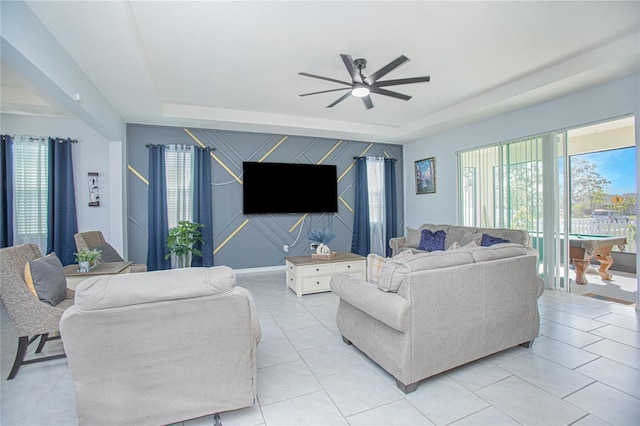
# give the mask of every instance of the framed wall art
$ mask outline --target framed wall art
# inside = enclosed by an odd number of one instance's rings
[[[415,162],[416,194],[428,194],[436,192],[435,171],[435,157],[431,157],[416,161]]]

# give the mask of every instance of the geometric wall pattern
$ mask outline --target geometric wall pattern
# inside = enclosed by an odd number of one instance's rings
[[[205,129],[127,124],[127,159],[129,172],[127,176],[128,210],[129,257],[136,262],[146,262],[147,246],[147,227],[148,151],[145,144],[170,144],[197,145],[216,148],[211,151],[214,247],[206,248],[214,251],[214,264],[240,268],[247,268],[284,265],[285,256],[307,255],[311,253],[306,235],[311,230],[329,228],[338,236],[331,244],[332,251],[349,252],[352,238],[355,175],[354,156],[382,156],[396,159],[398,235],[404,235],[402,149],[400,145],[273,134],[226,131]],[[338,212],[329,214],[296,214],[242,215],[242,161],[256,161],[336,165],[338,173]],[[308,188],[313,192],[313,177],[310,175]],[[280,182],[282,192],[287,190],[288,182]],[[283,250],[284,244],[289,246],[288,253]]]

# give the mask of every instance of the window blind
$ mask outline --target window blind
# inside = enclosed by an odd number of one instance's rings
[[[13,145],[14,185],[14,245],[29,243],[37,244],[42,253],[46,252],[47,229],[48,167],[48,144],[46,138],[33,138],[26,136],[16,137]]]

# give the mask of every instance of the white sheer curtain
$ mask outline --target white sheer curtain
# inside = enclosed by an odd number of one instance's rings
[[[41,137],[19,136],[14,140],[13,155],[14,177],[14,245],[29,243],[37,244],[41,252],[45,254],[47,246],[47,210],[48,188],[48,143],[47,138]]]
[[[167,212],[169,228],[177,227],[179,221],[185,220],[192,221],[193,191],[192,179],[193,173],[193,146],[179,145],[166,145],[165,160],[167,195]],[[172,254],[171,259],[172,268],[176,267],[178,263],[176,256]]]
[[[370,241],[370,253],[374,253],[384,257],[386,256],[386,250],[385,246],[386,236],[385,207],[384,159],[380,157],[367,157],[367,176],[369,203]]]
[[[165,155],[166,176],[167,184],[167,201],[168,223],[170,228],[177,226],[178,221],[185,220],[192,221],[193,191],[192,177],[193,173],[193,146],[177,145],[167,145]]]

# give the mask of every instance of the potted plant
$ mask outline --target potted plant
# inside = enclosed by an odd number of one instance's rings
[[[317,244],[316,250],[317,254],[330,254],[331,252],[328,246],[329,242],[336,238],[336,235],[326,228],[322,230],[315,230],[311,232],[307,235],[307,239],[312,242]]]
[[[192,246],[197,242],[204,243],[199,229],[204,227],[204,225],[188,221],[179,221],[177,226],[170,229],[167,240],[167,246],[168,252],[164,259],[169,259],[172,255],[176,255],[177,268],[190,267],[191,265],[192,254],[202,257],[202,252]]]
[[[91,269],[96,266],[99,261],[101,257],[101,251],[94,249],[83,248],[80,252],[74,254],[79,266],[78,272],[87,272]]]

